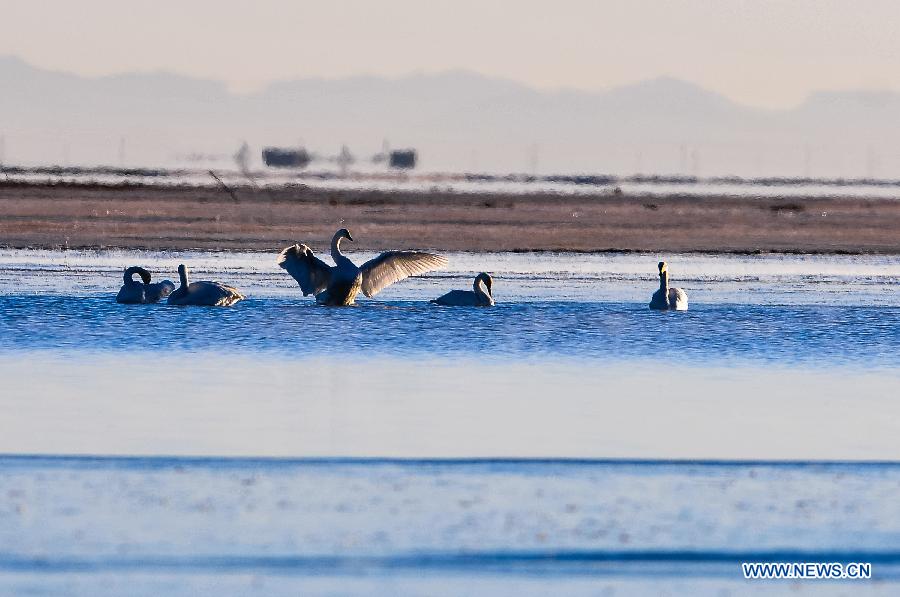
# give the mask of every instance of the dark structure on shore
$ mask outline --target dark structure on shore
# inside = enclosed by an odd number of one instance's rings
[[[391,168],[402,169],[413,169],[416,167],[417,159],[417,154],[415,149],[405,149],[403,150],[394,150],[389,153],[389,165]]]
[[[265,164],[270,167],[293,168],[304,168],[309,164],[312,159],[308,151],[304,148],[287,148],[267,147],[262,150],[262,157]]]

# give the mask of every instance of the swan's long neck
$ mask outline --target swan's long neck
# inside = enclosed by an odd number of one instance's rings
[[[188,280],[188,275],[186,267],[183,266],[179,268],[179,275],[181,287],[186,288],[189,286]]]
[[[140,275],[143,283],[149,283],[151,278],[149,272],[143,268],[138,266],[133,266],[126,269],[124,273],[124,284],[134,283],[133,277],[136,273]]]
[[[340,249],[340,243],[343,237],[340,233],[336,233],[331,242],[331,253],[333,260],[337,263],[338,259],[343,256]]]
[[[473,288],[474,292],[480,301],[484,303],[490,303],[491,297],[486,287],[483,277],[478,276],[473,283]]]

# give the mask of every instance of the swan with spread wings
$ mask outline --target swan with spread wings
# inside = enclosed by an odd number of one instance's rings
[[[387,251],[358,267],[340,251],[340,242],[345,239],[354,242],[349,230],[342,228],[336,232],[331,242],[331,255],[336,265],[330,266],[316,256],[306,244],[296,244],[283,250],[279,256],[278,265],[287,271],[299,284],[304,296],[314,294],[318,304],[336,306],[353,305],[360,290],[368,297],[372,297],[386,287],[403,279],[445,267],[448,263],[446,257],[418,251]]]

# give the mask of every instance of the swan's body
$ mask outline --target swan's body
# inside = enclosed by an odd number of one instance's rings
[[[486,273],[481,273],[474,279],[472,291],[454,290],[430,302],[436,304],[446,306],[494,306],[495,303],[492,297],[492,277]]]
[[[336,231],[331,243],[331,255],[335,263],[333,267],[320,260],[306,244],[296,244],[283,250],[279,256],[278,265],[284,269],[299,283],[304,296],[314,294],[318,304],[340,306],[353,305],[360,290],[368,297],[372,297],[386,287],[407,277],[428,272],[447,265],[447,259],[441,256],[417,251],[388,251],[358,267],[349,259],[341,253],[340,244],[343,239],[354,241],[347,228]]]
[[[668,284],[668,268],[666,262],[661,262],[658,264],[660,283],[660,288],[653,294],[649,305],[650,309],[661,310],[673,310],[684,311],[688,310],[688,297],[684,290],[680,288],[670,288]]]
[[[168,296],[175,288],[175,284],[168,280],[157,283],[151,283],[151,274],[145,269],[137,266],[127,268],[124,273],[124,283],[116,297],[116,302],[126,304],[142,304],[155,303]],[[132,278],[139,273],[141,280],[137,281]]]
[[[237,289],[216,282],[202,281],[189,283],[187,268],[182,264],[178,268],[181,286],[169,295],[168,304],[173,305],[212,306],[230,306],[245,298]]]

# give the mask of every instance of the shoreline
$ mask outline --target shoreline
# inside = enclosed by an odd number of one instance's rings
[[[252,254],[264,254],[271,253],[276,249],[260,247],[235,247],[217,248],[188,246],[175,248],[167,247],[163,248],[137,245],[123,246],[112,245],[54,246],[16,246],[0,243],[0,250],[15,251],[92,251],[96,252],[109,251],[169,251],[203,253],[211,254],[233,252],[240,252]],[[900,252],[837,250],[707,250],[673,250],[672,254],[699,256],[704,255],[753,256],[758,255],[787,256],[899,256]],[[477,250],[453,250],[447,252],[469,254],[531,254],[542,255],[555,254],[598,255],[653,254],[661,252],[656,250],[606,248],[585,250],[579,249],[541,249]],[[310,248],[320,257],[327,254],[327,240]],[[341,249],[348,255],[352,255],[355,251]],[[430,247],[420,250],[443,250]]]
[[[606,193],[567,195],[547,193],[461,193],[442,190],[332,190],[304,185],[219,187],[212,186],[0,181],[0,246],[11,248],[56,249],[235,250],[270,252],[300,241],[315,247],[326,246],[336,228],[346,226],[355,232],[354,250],[418,249],[482,252],[662,253],[791,254],[900,255],[900,200],[834,196],[769,198],[758,196]]]

